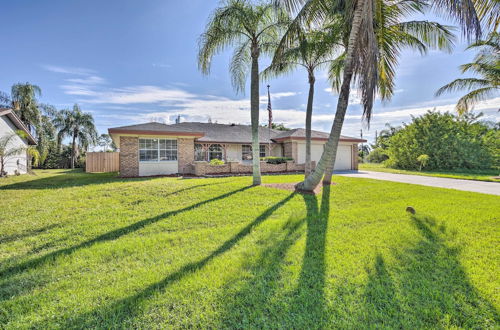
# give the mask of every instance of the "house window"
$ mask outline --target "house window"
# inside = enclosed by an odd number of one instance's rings
[[[252,149],[251,145],[242,145],[242,160],[252,160],[253,158],[252,153]],[[262,157],[266,157],[266,146],[264,145],[260,145],[259,148],[259,156]]]
[[[242,160],[252,160],[252,150],[251,145],[242,145]]]
[[[139,139],[139,160],[142,161],[158,161],[158,139]]]
[[[206,150],[203,150],[203,146],[200,144],[195,144],[194,151],[195,152],[194,159],[196,161],[206,161],[207,159],[207,154]]]
[[[160,139],[159,142],[159,153],[160,157],[159,160],[162,161],[173,161],[177,160],[177,140],[164,139]]]
[[[260,145],[259,148],[260,146],[259,151],[259,156],[262,157],[266,157],[266,146],[264,145]]]
[[[169,139],[139,139],[139,161],[173,161],[177,160],[177,141]]]
[[[223,160],[223,149],[221,145],[219,144],[211,144],[208,150],[208,161],[215,159]]]

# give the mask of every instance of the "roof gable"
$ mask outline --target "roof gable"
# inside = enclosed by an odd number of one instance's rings
[[[36,145],[37,143],[35,138],[31,133],[28,128],[15,113],[12,109],[0,108],[0,117],[4,116],[8,118],[14,125],[17,129],[22,131],[26,134],[26,138],[28,142],[28,144],[32,145]]]

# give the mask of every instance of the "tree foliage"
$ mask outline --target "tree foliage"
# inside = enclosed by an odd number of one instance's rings
[[[403,169],[419,169],[421,164],[417,158],[421,155],[428,155],[428,160],[425,166],[428,170],[441,169],[478,169],[491,168],[494,164],[494,159],[499,157],[498,142],[496,152],[493,145],[495,136],[498,136],[498,131],[493,130],[483,123],[478,121],[473,121],[448,113],[442,113],[430,111],[419,117],[412,117],[412,122],[404,127],[389,139],[389,145],[386,150],[389,158],[386,162],[388,166]]]
[[[440,88],[435,94],[438,96],[446,92],[452,92],[460,90],[465,90],[469,92],[460,98],[456,106],[456,111],[461,115],[471,110],[474,105],[478,102],[498,94],[500,87],[500,35],[497,33],[491,33],[488,39],[476,41],[469,46],[468,49],[479,49],[478,53],[474,58],[473,62],[462,65],[461,68],[462,73],[472,73],[475,77],[456,79]]]
[[[71,168],[74,168],[78,155],[81,150],[86,150],[91,145],[95,145],[98,137],[93,118],[90,113],[84,113],[76,103],[71,110],[62,110],[57,113],[54,119],[54,125],[58,132],[57,136],[58,140],[58,145],[61,145],[62,139],[66,137],[70,138],[72,151],[71,160]]]

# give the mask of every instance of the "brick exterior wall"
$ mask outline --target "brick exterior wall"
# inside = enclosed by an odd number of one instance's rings
[[[190,173],[192,170],[192,165],[194,161],[194,138],[177,138],[178,158],[178,173],[182,174],[186,173]]]
[[[138,150],[139,146],[137,137],[132,137],[120,136],[120,149],[119,166],[120,176],[125,177],[134,177],[139,176],[139,161]]]
[[[211,175],[236,174],[252,173],[252,165],[242,164],[238,162],[229,162],[223,165],[211,165],[207,162],[194,162],[194,170],[192,174],[198,176]],[[284,172],[303,172],[306,164],[297,164],[293,161],[289,161],[281,164],[270,164],[265,162],[261,162],[261,173]],[[312,169],[317,164],[313,161],[312,164]]]

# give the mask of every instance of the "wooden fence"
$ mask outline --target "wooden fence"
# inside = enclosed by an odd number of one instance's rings
[[[92,173],[95,172],[115,172],[119,171],[119,152],[86,152],[86,172]]]

